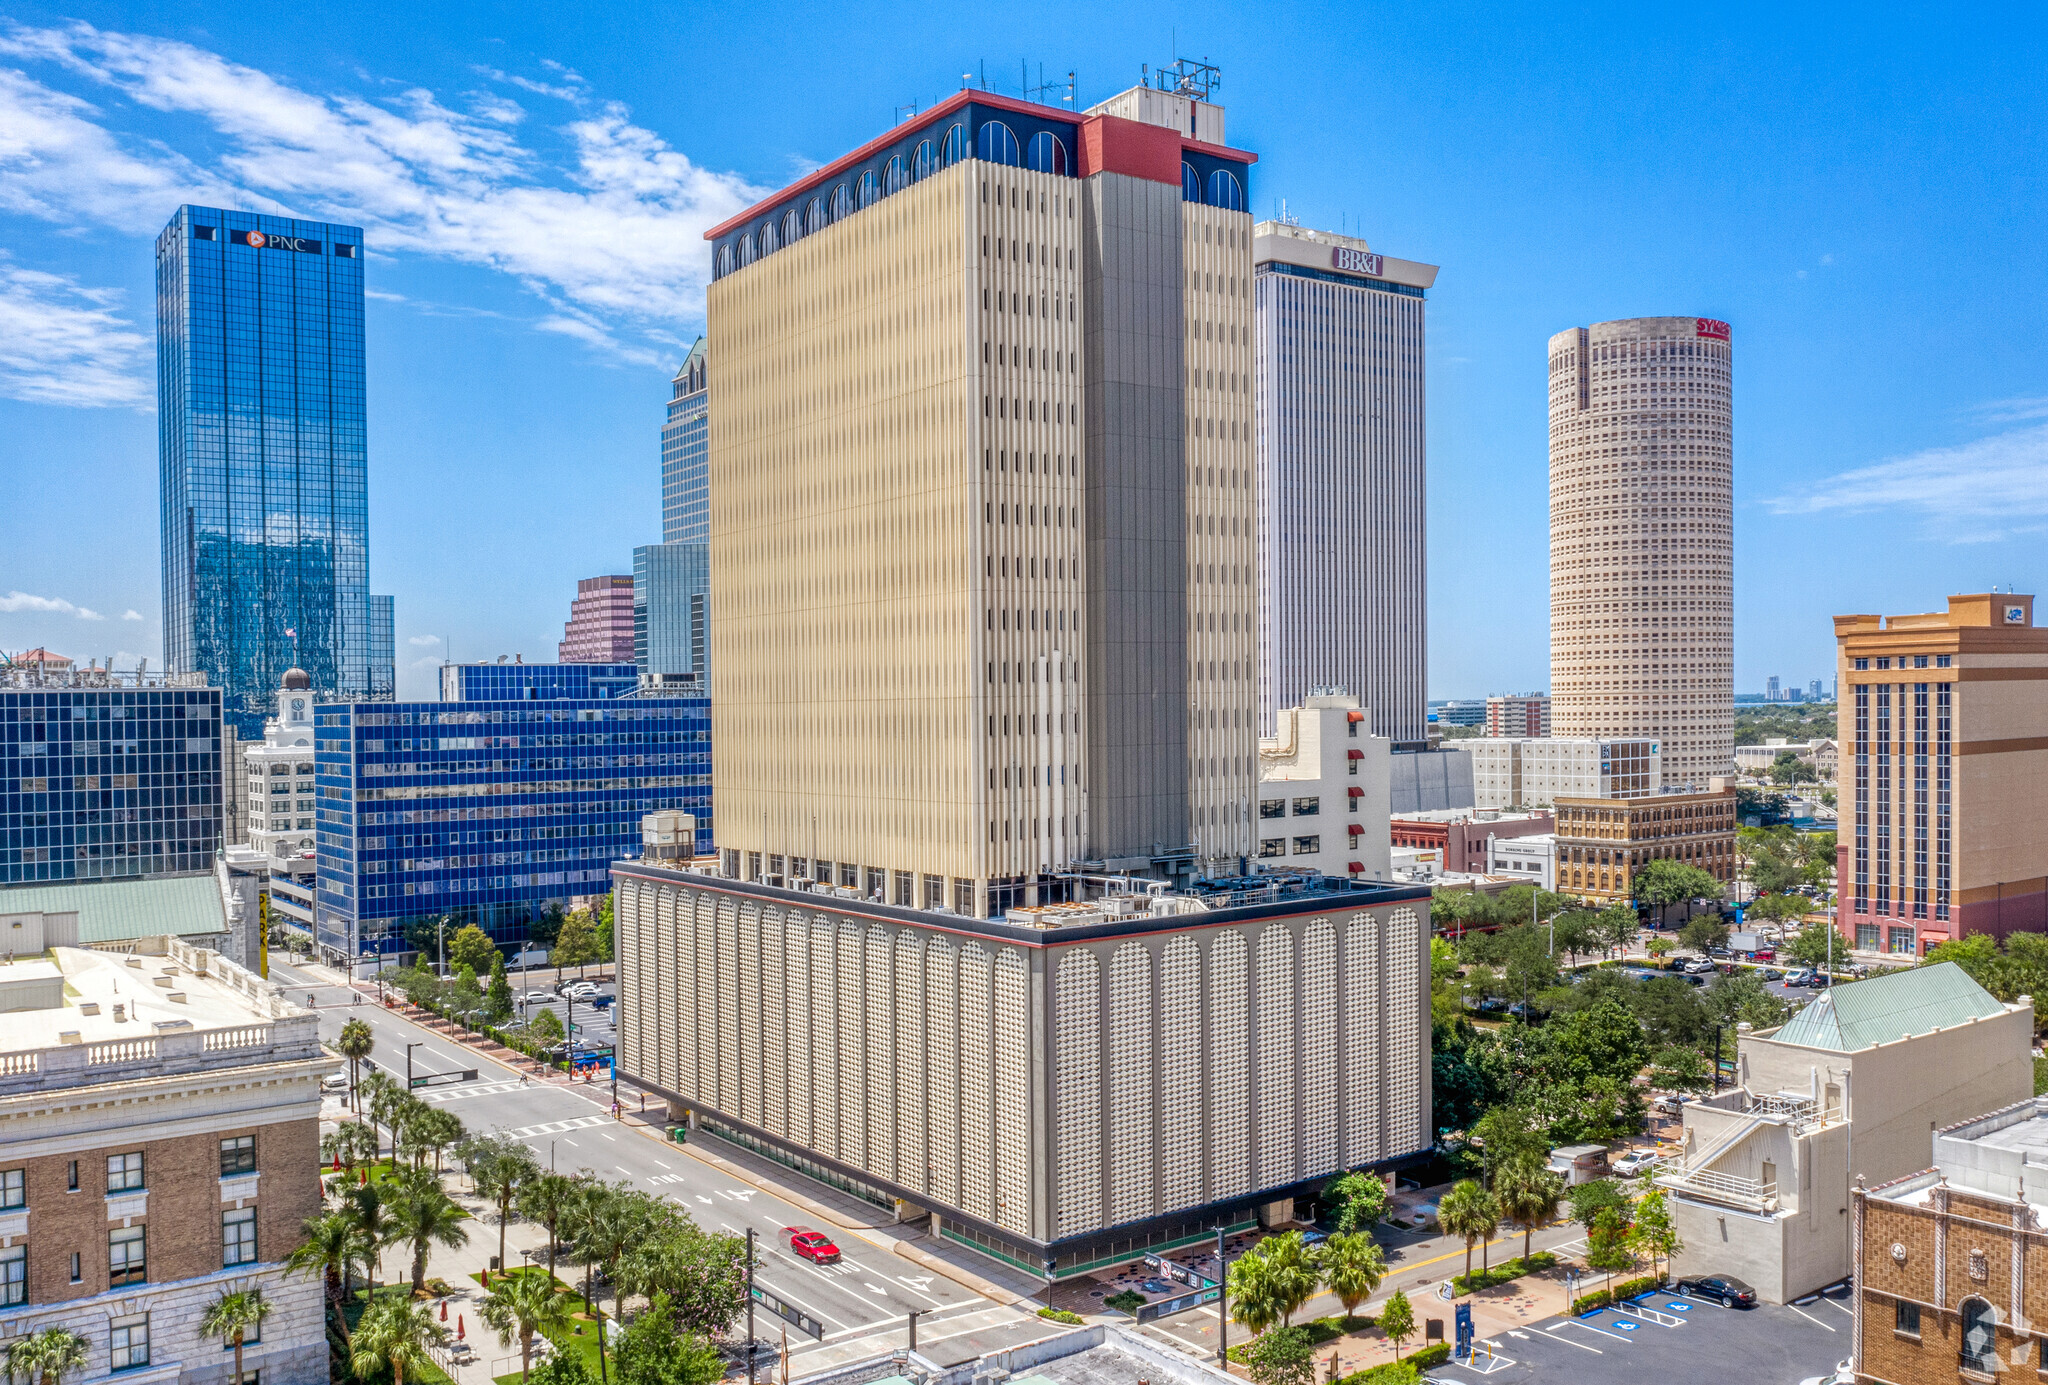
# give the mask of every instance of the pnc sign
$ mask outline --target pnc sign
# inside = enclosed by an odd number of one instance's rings
[[[315,254],[321,253],[324,245],[321,241],[258,231],[236,231],[229,234],[229,241],[259,249],[267,248]]]
[[[1728,322],[1703,318],[1696,318],[1696,337],[1727,342],[1730,337],[1730,328]]]
[[[1337,246],[1333,249],[1332,266],[1337,270],[1377,277],[1384,276],[1384,259],[1383,255]]]

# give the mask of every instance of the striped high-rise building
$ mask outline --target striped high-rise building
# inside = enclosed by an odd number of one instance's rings
[[[1666,790],[1706,790],[1711,779],[1733,773],[1731,345],[1728,323],[1706,318],[1656,317],[1606,322],[1559,332],[1549,342],[1551,562],[1551,734],[1563,738],[1651,738],[1657,742]]]
[[[1364,240],[1277,222],[1260,222],[1254,229],[1260,633],[1259,703],[1262,728],[1271,734],[1278,714],[1321,689],[1340,688],[1358,699],[1373,733],[1404,749],[1420,749],[1427,743],[1426,476],[1424,349],[1425,297],[1438,268],[1374,253]]]

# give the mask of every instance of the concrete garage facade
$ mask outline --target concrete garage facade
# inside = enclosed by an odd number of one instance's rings
[[[1394,1167],[1430,1150],[1427,891],[1405,887],[1265,885],[1227,895],[1124,895],[979,919],[860,901],[849,891],[788,889],[635,863],[616,865],[621,1073],[668,1098],[676,1115],[909,1215],[933,1211],[939,1233],[1050,1278],[1211,1235],[1216,1227],[1291,1217],[1291,1199],[1346,1169]]]

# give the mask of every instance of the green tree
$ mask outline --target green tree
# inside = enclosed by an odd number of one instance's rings
[[[619,1263],[618,1277],[623,1292],[639,1294],[653,1301],[659,1294],[668,1304],[677,1331],[713,1339],[723,1333],[744,1305],[747,1245],[741,1236],[703,1231],[678,1208],[667,1206],[659,1223],[649,1229]]]
[[[392,1223],[385,1240],[386,1245],[410,1245],[412,1252],[411,1286],[415,1295],[423,1293],[429,1252],[435,1244],[452,1250],[468,1244],[467,1213],[443,1191],[438,1177],[422,1167],[401,1172],[391,1207]]]
[[[1475,1246],[1493,1234],[1498,1227],[1500,1216],[1499,1205],[1477,1180],[1467,1179],[1459,1182],[1440,1200],[1437,1219],[1446,1232],[1461,1237],[1465,1243],[1465,1278],[1470,1281],[1471,1261]]]
[[[500,1231],[498,1261],[500,1267],[505,1265],[507,1227],[512,1216],[512,1204],[523,1186],[540,1173],[537,1158],[529,1147],[507,1135],[493,1133],[473,1137],[464,1143],[458,1152],[477,1193],[497,1206]]]
[[[483,1009],[483,991],[475,972],[466,965],[457,968],[446,993],[447,1009],[466,1025],[472,1024],[476,1012]]]
[[[305,1239],[285,1259],[287,1273],[321,1276],[325,1293],[339,1325],[344,1346],[349,1345],[349,1330],[342,1309],[352,1268],[358,1260],[367,1261],[373,1250],[345,1212],[334,1211],[307,1218],[303,1225]]]
[[[1710,1090],[1712,1083],[1712,1073],[1708,1059],[1695,1048],[1668,1044],[1653,1055],[1650,1080],[1653,1087],[1667,1091],[1696,1094]]]
[[[1635,894],[1638,899],[1657,908],[1660,916],[1669,906],[1699,898],[1719,899],[1722,888],[1721,883],[1708,872],[1687,863],[1669,859],[1655,859],[1643,866],[1633,877]]]
[[[549,1337],[569,1331],[573,1300],[567,1291],[557,1288],[551,1272],[545,1276],[530,1268],[523,1271],[502,1272],[491,1277],[491,1282],[476,1306],[482,1320],[506,1346],[516,1337],[520,1345],[522,1382],[527,1379],[530,1371],[533,1339],[536,1334]]]
[[[1849,948],[1830,923],[1822,922],[1808,926],[1788,940],[1784,949],[1789,957],[1807,967],[1824,968],[1833,963],[1839,965],[1847,962]]]
[[[331,1165],[338,1162],[343,1170],[353,1172],[358,1164],[374,1159],[378,1146],[377,1134],[368,1125],[346,1120],[321,1138],[320,1151],[323,1162]]]
[[[244,1344],[250,1331],[260,1332],[261,1323],[271,1313],[271,1306],[258,1290],[243,1289],[221,1292],[203,1313],[199,1326],[202,1336],[222,1338],[234,1352],[234,1381],[244,1380]]]
[[[558,969],[573,966],[580,966],[600,959],[595,930],[587,911],[578,910],[570,912],[565,918],[556,941],[551,960]]]
[[[1255,1333],[1262,1332],[1281,1320],[1280,1295],[1271,1261],[1256,1252],[1256,1248],[1229,1265],[1226,1274],[1226,1286],[1231,1318]]]
[[[360,1018],[351,1018],[343,1024],[335,1049],[349,1063],[350,1099],[353,1104],[356,1100],[358,1081],[362,1064],[367,1061],[375,1046],[374,1032],[369,1024]]]
[[[1416,1326],[1413,1310],[1409,1300],[1403,1291],[1397,1289],[1384,1304],[1378,1316],[1377,1324],[1384,1335],[1395,1344],[1396,1361],[1400,1359],[1402,1343],[1415,1332]]]
[[[1387,1272],[1382,1250],[1366,1230],[1333,1234],[1324,1245],[1324,1276],[1330,1291],[1338,1297],[1347,1318],[1355,1316],[1359,1307],[1379,1286]]]
[[[1788,749],[1780,751],[1769,768],[1768,775],[1772,783],[1783,786],[1805,783],[1819,783],[1818,769],[1812,764],[1800,758],[1796,752]]]
[[[545,1045],[559,1042],[566,1036],[562,1021],[552,1008],[535,1011],[527,1026],[528,1031],[538,1043]]]
[[[609,891],[599,898],[596,910],[594,935],[600,961],[616,962],[613,893]]]
[[[1631,1221],[1625,1203],[1602,1208],[1589,1229],[1586,1261],[1589,1267],[1605,1271],[1608,1276],[1608,1287],[1611,1292],[1613,1275],[1631,1269],[1635,1262],[1635,1254],[1630,1241]]]
[[[40,1385],[60,1385],[65,1375],[85,1369],[89,1359],[89,1343],[85,1337],[65,1327],[48,1327],[27,1335],[18,1336],[8,1343],[5,1354],[5,1368],[9,1377],[40,1382]]]
[[[1252,1379],[1259,1385],[1314,1385],[1314,1347],[1307,1329],[1284,1326],[1278,1329],[1264,1333],[1243,1349],[1243,1360]]]
[[[1618,1183],[1611,1179],[1599,1179],[1571,1186],[1566,1190],[1565,1199],[1571,1207],[1573,1220],[1590,1230],[1600,1213],[1611,1207],[1624,1208],[1629,1203]]]
[[[1495,1195],[1504,1218],[1519,1224],[1524,1231],[1524,1266],[1529,1262],[1534,1228],[1552,1221],[1557,1215],[1562,1201],[1563,1185],[1561,1178],[1547,1169],[1540,1160],[1518,1160],[1503,1171],[1496,1178]]]
[[[1650,1257],[1653,1276],[1659,1276],[1659,1260],[1667,1262],[1684,1248],[1672,1220],[1663,1189],[1653,1188],[1636,1204],[1634,1222],[1628,1233],[1628,1243],[1631,1250]]]
[[[502,1024],[510,1018],[513,1012],[513,998],[502,954],[494,951],[492,967],[489,985],[486,991],[484,1006],[491,1021],[496,1024]]]
[[[1633,1080],[1648,1059],[1648,1047],[1640,1023],[1634,1014],[1617,1002],[1607,1001],[1565,1017],[1551,1028],[1550,1050],[1569,1067],[1571,1076],[1590,1075],[1621,1081]]]
[[[657,1293],[646,1309],[627,1325],[616,1346],[618,1385],[714,1385],[724,1377],[726,1365],[723,1355],[703,1335],[681,1331],[676,1326],[678,1315],[666,1295]]]
[[[1551,925],[1555,953],[1565,955],[1574,966],[1580,953],[1590,954],[1603,948],[1604,943],[1598,924],[1598,915],[1583,909],[1573,909],[1558,915]]]
[[[1384,1217],[1388,1200],[1386,1184],[1381,1178],[1366,1172],[1352,1172],[1335,1179],[1323,1189],[1323,1202],[1332,1209],[1332,1217],[1337,1230],[1346,1233],[1368,1230]]]
[[[1596,935],[1604,948],[1611,952],[1625,952],[1640,937],[1641,927],[1636,910],[1619,901],[1600,911],[1595,920]]]
[[[394,1227],[394,1220],[381,1185],[373,1182],[346,1189],[339,1208],[362,1245],[362,1258],[372,1297],[381,1269],[381,1254]]]
[[[357,1378],[369,1378],[385,1365],[392,1369],[393,1385],[403,1385],[405,1372],[409,1369],[419,1373],[432,1365],[428,1349],[443,1342],[448,1334],[434,1319],[430,1306],[398,1298],[389,1297],[373,1301],[359,1320],[351,1351],[351,1367]]]
[[[1765,989],[1764,984],[1755,971],[1741,968],[1701,993],[1702,1002],[1711,1016],[1731,1031],[1738,1022],[1748,1022],[1757,1030],[1776,1027],[1790,1017],[1792,1007]]]
[[[1546,1151],[1545,1139],[1534,1110],[1528,1106],[1501,1104],[1489,1109],[1468,1132],[1472,1142],[1480,1147],[1485,1181],[1490,1185],[1498,1172],[1520,1159],[1531,1157],[1541,1158]]]
[[[451,966],[469,968],[473,976],[484,976],[491,972],[494,959],[501,960],[501,952],[481,928],[472,923],[464,926],[449,936],[447,943],[448,959]]]
[[[576,1201],[581,1195],[578,1180],[570,1176],[552,1172],[543,1172],[525,1181],[517,1195],[520,1214],[545,1228],[548,1234],[547,1267],[551,1278],[555,1275],[559,1228],[572,1213]]]
[[[1681,945],[1704,956],[1712,949],[1725,946],[1730,930],[1718,914],[1708,915],[1703,914],[1688,920],[1679,931],[1678,939]]]
[[[580,1352],[555,1352],[533,1367],[527,1377],[527,1385],[596,1385],[596,1379],[589,1370]]]

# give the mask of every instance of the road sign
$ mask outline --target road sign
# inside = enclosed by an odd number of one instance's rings
[[[477,1080],[479,1070],[469,1069],[438,1073],[415,1074],[410,1080],[410,1089],[416,1089],[429,1086],[442,1085]]]
[[[752,1298],[762,1306],[787,1322],[810,1335],[815,1340],[821,1340],[826,1332],[823,1324],[800,1309],[789,1304],[771,1291],[757,1284],[751,1288]]]

